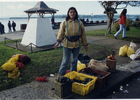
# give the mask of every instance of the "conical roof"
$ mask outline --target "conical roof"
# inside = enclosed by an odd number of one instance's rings
[[[24,12],[29,13],[56,13],[56,11],[59,11],[57,9],[49,8],[43,1],[39,1],[34,7],[24,11]]]

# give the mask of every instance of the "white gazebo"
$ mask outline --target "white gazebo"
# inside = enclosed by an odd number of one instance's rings
[[[22,39],[21,44],[26,45],[32,44],[36,47],[41,47],[49,45],[54,45],[56,42],[56,37],[52,28],[52,26],[48,18],[44,18],[44,15],[47,14],[52,14],[54,18],[54,12],[55,14],[57,10],[58,12],[58,10],[51,8],[50,8],[42,1],[39,2],[32,8],[25,11],[28,15],[28,23],[24,34]],[[33,14],[37,14],[39,16],[38,18],[30,19],[30,16]]]

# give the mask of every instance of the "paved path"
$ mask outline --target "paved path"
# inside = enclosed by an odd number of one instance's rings
[[[18,31],[16,32],[8,33],[4,34],[0,34],[0,41],[4,41],[5,36],[6,37],[12,39],[22,39],[23,35],[24,35],[24,31]],[[97,26],[90,26],[86,27],[88,26],[85,27],[85,31],[95,30],[100,29],[105,29],[108,27],[105,25],[99,25]],[[54,34],[57,35],[59,30],[60,29],[54,29]]]
[[[106,36],[87,36],[88,43],[94,44],[97,45],[109,47],[114,49],[119,50],[119,48],[125,45],[129,46],[130,45],[130,41],[120,40],[115,39],[111,38],[107,38]],[[139,49],[140,47],[140,43],[136,43],[138,47]]]
[[[0,35],[0,41],[4,41],[5,36],[6,37],[13,40],[14,39],[22,39],[24,32],[25,31],[18,31],[16,32],[9,33],[1,34]]]
[[[129,46],[130,42],[129,41],[119,40],[108,38],[105,36],[95,36],[97,37],[91,36],[87,36],[88,42],[89,43],[91,43],[97,45],[105,46],[110,47],[115,49],[119,49],[121,46],[125,45],[125,44]],[[6,37],[12,39],[22,39],[23,35],[24,35],[24,31],[19,31],[17,32],[8,33],[4,34],[0,34],[0,41],[4,41],[5,36]],[[107,29],[107,25],[99,25],[95,26],[87,26],[85,27],[85,31],[88,31],[102,29]],[[54,34],[57,36],[59,29],[54,29]],[[137,44],[139,48],[140,48],[140,44]]]

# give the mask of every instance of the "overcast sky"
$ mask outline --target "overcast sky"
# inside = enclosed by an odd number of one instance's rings
[[[44,0],[44,1],[48,7],[58,9],[59,11],[55,14],[57,15],[66,14],[69,7],[72,7],[70,6],[76,7],[76,8],[78,12],[78,14],[91,15],[93,12],[93,15],[98,15],[103,14],[104,10],[98,2],[99,1],[91,0],[93,1],[89,0],[89,1],[82,0],[76,1],[78,0],[69,1],[71,0],[50,0],[52,1],[48,0]],[[39,0],[23,0],[25,1],[19,0],[0,0],[0,8],[1,14],[0,12],[0,17],[27,17],[27,15],[24,11],[31,8],[35,6]],[[129,6],[127,7],[128,13],[126,14],[139,14],[140,16],[140,8],[138,7],[133,7]],[[121,10],[117,10],[117,11],[119,15],[122,10],[121,8]]]

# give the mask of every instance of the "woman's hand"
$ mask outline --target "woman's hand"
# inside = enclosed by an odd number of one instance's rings
[[[60,44],[58,43],[60,42],[57,42],[54,47],[55,50],[58,46]]]
[[[85,51],[89,50],[88,49],[87,45],[86,47],[85,45]]]

